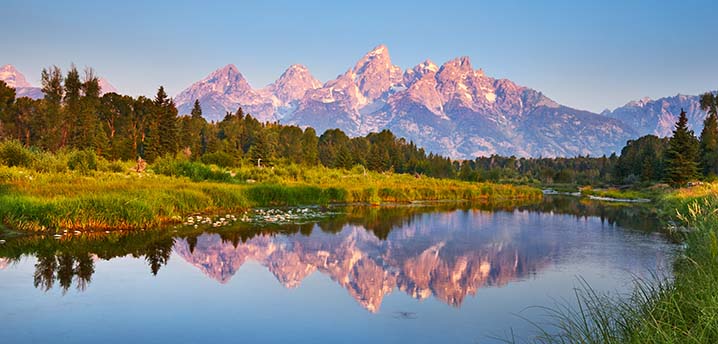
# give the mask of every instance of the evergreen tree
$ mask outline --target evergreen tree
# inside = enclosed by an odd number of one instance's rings
[[[669,141],[669,146],[666,154],[667,174],[667,181],[674,185],[682,185],[689,181],[698,178],[698,163],[699,145],[698,141],[695,137],[693,131],[688,129],[687,124],[688,122],[685,111],[682,110],[677,123],[673,135]]]
[[[61,146],[71,145],[73,140],[73,136],[75,132],[74,126],[78,123],[80,114],[82,85],[79,73],[76,67],[72,65],[66,76],[64,83],[64,89],[65,89],[63,101],[64,105],[60,122],[62,125],[62,130]]]
[[[279,150],[278,152],[280,156],[294,163],[302,163],[302,140],[303,132],[298,126],[282,126],[279,130]]]
[[[367,159],[367,166],[370,170],[382,172],[388,170],[390,166],[390,157],[387,149],[375,143],[371,146],[370,153]]]
[[[153,102],[153,112],[154,116],[147,127],[147,133],[145,141],[145,158],[150,161],[165,155],[173,155],[178,151],[179,143],[177,116],[177,110],[173,101],[169,98],[161,85]]]
[[[195,101],[193,107],[191,111],[191,118],[193,119],[197,119],[202,118],[202,110],[198,99],[196,100]]]
[[[250,148],[248,153],[253,164],[257,164],[260,160],[262,166],[268,165],[272,163],[274,151],[269,139],[268,134],[261,130],[258,134],[254,143]]]
[[[186,126],[181,136],[185,143],[184,147],[189,147],[194,157],[196,158],[204,154],[206,150],[206,138],[203,136],[207,133],[204,129],[207,123],[206,121],[202,116],[202,110],[199,101],[196,100],[188,120],[186,120]]]
[[[4,81],[0,81],[0,139],[9,138],[11,134],[7,132],[8,128],[8,123],[12,121],[13,117],[13,110],[15,99],[16,94],[14,89],[8,86]]]
[[[705,93],[700,100],[701,108],[708,113],[704,121],[704,126],[700,136],[700,162],[703,173],[707,176],[714,176],[718,175],[718,97],[711,93]]]
[[[38,126],[37,130],[41,132],[40,139],[38,143],[40,146],[54,151],[60,148],[64,143],[63,139],[65,138],[67,127],[65,122],[64,113],[62,110],[62,101],[64,97],[64,93],[63,78],[61,70],[57,66],[53,66],[48,69],[43,69],[41,74],[43,98],[44,120]]]
[[[307,165],[313,166],[319,164],[318,149],[318,138],[314,129],[309,127],[304,130],[302,137],[302,162]]]
[[[336,154],[334,164],[333,162],[334,167],[338,168],[349,169],[353,166],[353,159],[350,151],[346,145],[340,147]]]

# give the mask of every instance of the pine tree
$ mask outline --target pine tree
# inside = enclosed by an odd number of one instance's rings
[[[708,113],[704,121],[704,126],[700,136],[700,158],[701,168],[705,176],[714,176],[718,175],[718,97],[711,93],[707,93],[702,95],[700,100],[701,108]]]
[[[319,164],[318,149],[318,138],[314,129],[310,127],[307,127],[302,135],[302,162],[307,165],[313,166]]]
[[[206,120],[202,116],[202,110],[199,101],[196,99],[188,122],[188,126],[182,136],[189,143],[185,146],[189,147],[194,157],[196,158],[204,154],[206,150],[206,140],[204,128],[207,124]]]
[[[682,185],[689,181],[698,178],[698,163],[699,145],[698,141],[695,137],[693,131],[688,129],[687,124],[688,122],[685,111],[682,110],[677,123],[673,135],[669,141],[669,147],[666,154],[667,174],[667,181],[674,185]]]
[[[153,102],[153,107],[154,117],[147,127],[147,133],[145,143],[145,158],[150,161],[164,155],[173,155],[178,151],[179,143],[179,129],[177,119],[177,110],[173,101],[167,95],[161,85]]]
[[[336,168],[351,169],[353,163],[353,159],[350,151],[346,145],[344,145],[339,148],[335,157],[334,166]]]
[[[66,128],[64,121],[62,107],[62,101],[64,97],[63,77],[60,68],[53,66],[48,69],[43,69],[41,74],[42,84],[42,91],[44,95],[42,100],[45,114],[43,123],[38,125],[37,130],[41,132],[39,145],[45,148],[53,151],[59,149],[63,143],[63,135]]]
[[[5,82],[0,80],[0,139],[8,137],[10,133],[7,133],[7,125],[12,119],[13,112],[13,108],[15,101],[16,94],[14,89],[8,86]]]
[[[270,144],[270,140],[267,134],[264,130],[260,130],[257,134],[255,141],[251,146],[248,153],[253,164],[261,160],[261,165],[268,165],[272,163],[274,153],[272,145]]]
[[[200,105],[199,100],[195,100],[193,107],[191,111],[191,118],[193,119],[197,119],[202,118],[202,110]]]
[[[62,126],[61,146],[72,145],[75,132],[75,126],[78,122],[80,115],[82,84],[79,73],[76,67],[72,65],[66,76],[64,83],[65,92],[63,100],[64,105],[60,122]]]

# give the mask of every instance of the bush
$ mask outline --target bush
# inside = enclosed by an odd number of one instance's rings
[[[31,168],[38,172],[45,173],[62,173],[68,171],[68,158],[66,154],[59,154],[61,153],[54,154],[46,152],[39,152],[34,155]]]
[[[223,152],[215,152],[213,153],[209,153],[204,155],[199,159],[202,163],[210,165],[213,164],[222,167],[232,167],[236,165],[234,160],[230,154]]]
[[[105,172],[116,172],[114,173],[123,172],[129,170],[130,168],[125,166],[123,162],[118,160],[113,161],[109,161],[101,157],[98,161],[98,165],[97,170]]]
[[[203,181],[207,180],[229,182],[234,180],[232,176],[229,173],[222,170],[216,170],[200,162],[193,162],[185,160],[180,160],[168,157],[163,157],[155,160],[155,162],[152,166],[152,168],[155,173],[169,176],[178,176],[187,177],[194,181]]]
[[[5,165],[12,167],[16,166],[23,167],[30,167],[32,163],[33,159],[33,154],[18,141],[12,140],[0,144],[0,162]]]
[[[68,165],[69,169],[74,171],[78,171],[84,174],[97,170],[98,160],[96,155],[93,151],[87,150],[81,151],[76,151],[70,154],[68,161]]]

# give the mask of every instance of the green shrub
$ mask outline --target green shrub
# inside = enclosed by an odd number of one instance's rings
[[[158,174],[177,177],[178,176],[190,178],[193,181],[204,181],[209,180],[214,181],[229,182],[234,180],[232,176],[227,172],[222,170],[216,170],[200,162],[194,162],[167,157],[165,157],[156,159],[152,166],[153,171]]]
[[[93,151],[87,150],[81,151],[76,151],[70,154],[67,164],[70,170],[78,171],[84,174],[97,170],[98,160],[96,155]]]
[[[32,163],[33,159],[33,154],[18,141],[13,140],[0,143],[0,162],[5,165],[12,167],[16,166],[25,167],[30,167]]]
[[[34,154],[32,163],[31,168],[38,172],[45,173],[62,173],[68,171],[68,166],[67,155],[63,154],[54,154],[46,152],[40,152]]]
[[[231,155],[227,153],[223,152],[216,152],[212,153],[209,153],[202,156],[200,160],[202,163],[210,165],[213,164],[222,167],[232,167],[236,165],[235,161]]]

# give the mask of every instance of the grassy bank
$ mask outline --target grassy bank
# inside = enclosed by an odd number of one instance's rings
[[[253,207],[306,205],[338,203],[371,203],[453,200],[479,201],[483,200],[538,199],[542,196],[540,190],[528,187],[483,183],[473,183],[400,174],[367,172],[359,166],[351,170],[343,170],[292,165],[270,168],[242,167],[229,170],[180,159],[162,159],[149,167],[145,173],[132,172],[132,163],[105,162],[88,158],[77,168],[70,167],[67,156],[29,152],[24,163],[0,166],[0,221],[9,228],[26,231],[137,229],[177,221],[186,214],[242,210]],[[39,167],[38,161],[43,161],[45,167]]]
[[[595,293],[586,284],[577,294],[580,305],[578,309],[560,306],[548,312],[552,320],[549,329],[558,330],[558,335],[545,333],[536,340],[541,343],[718,343],[718,183],[677,190],[659,198],[659,209],[672,221],[674,230],[683,237],[685,248],[684,254],[675,263],[673,281],[638,281],[635,292],[630,299],[620,299]]]

